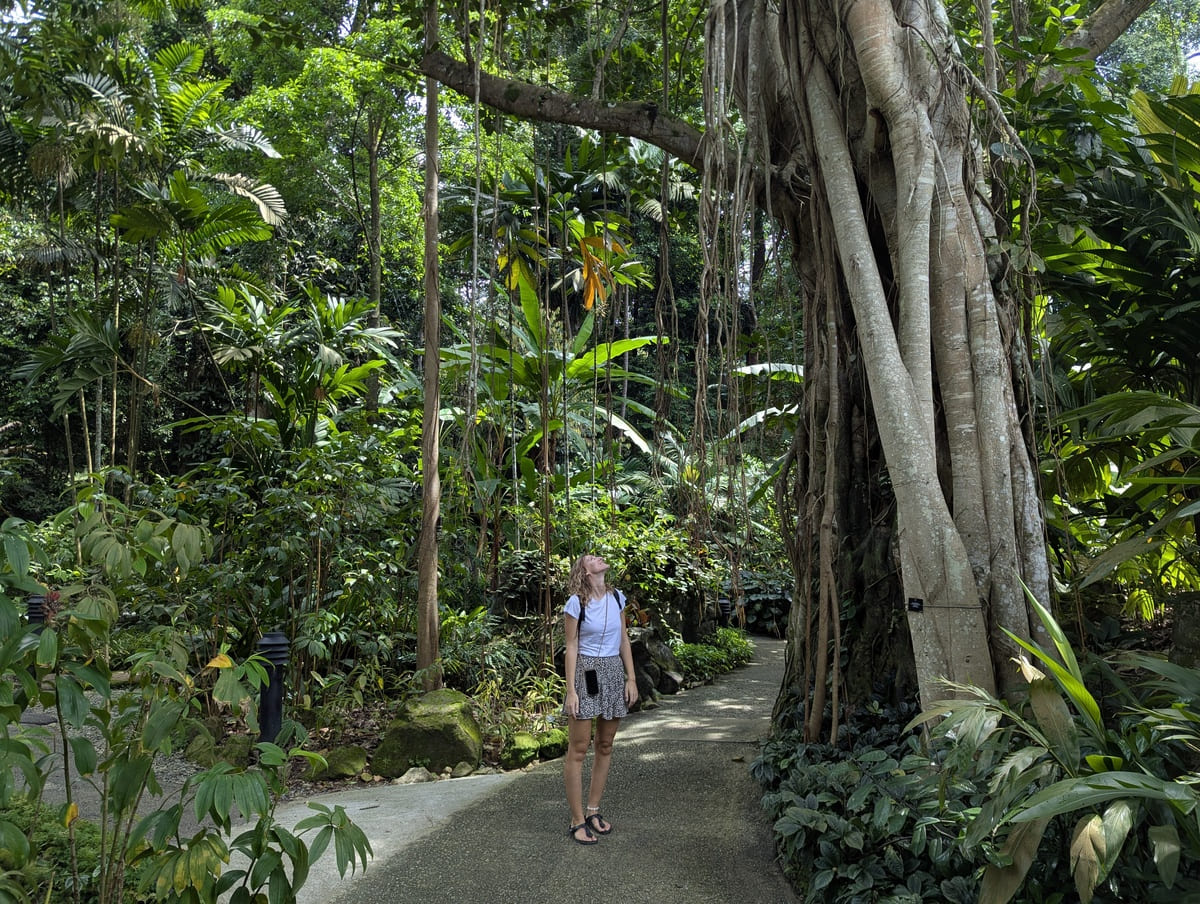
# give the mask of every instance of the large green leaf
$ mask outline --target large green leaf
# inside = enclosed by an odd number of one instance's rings
[[[1050,749],[1056,758],[1072,771],[1076,769],[1079,759],[1079,745],[1078,734],[1074,720],[1056,684],[1049,679],[1042,678],[1032,681],[1029,688],[1029,699],[1038,723],[1050,744]]]
[[[1148,836],[1153,852],[1153,857],[1161,879],[1167,887],[1171,887],[1174,883],[1177,874],[1181,851],[1181,844],[1177,829],[1174,825],[1160,825],[1149,827]]]
[[[36,660],[37,666],[45,668],[53,668],[57,661],[58,655],[58,637],[55,631],[48,627],[43,629],[39,637]]]
[[[1065,779],[1046,788],[1026,800],[1009,819],[1015,822],[1030,822],[1063,814],[1086,807],[1098,806],[1122,798],[1141,798],[1169,803],[1181,813],[1190,813],[1195,810],[1198,801],[1196,792],[1186,785],[1145,774],[1125,771]]]
[[[28,840],[23,832],[14,824],[0,817],[0,848],[4,849],[12,861],[8,867],[19,869],[25,864],[29,857],[30,851]]]
[[[179,723],[187,707],[186,702],[181,700],[162,700],[154,703],[144,729],[142,744],[146,750],[157,752],[162,749]]]
[[[1133,826],[1134,812],[1134,805],[1130,800],[1122,798],[1114,801],[1106,809],[1103,816],[1103,825],[1105,840],[1105,855],[1102,874],[1106,875],[1110,873],[1116,862],[1127,837]]]

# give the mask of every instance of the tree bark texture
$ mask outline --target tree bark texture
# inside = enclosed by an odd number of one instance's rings
[[[767,95],[745,100],[742,109],[763,111],[776,135],[792,136],[794,144],[771,143],[771,170],[801,159],[812,186],[804,254],[816,257],[814,296],[847,305],[842,317],[853,332],[857,355],[842,354],[826,313],[806,310],[806,391],[836,406],[870,411],[890,481],[876,502],[895,506],[895,548],[903,589],[892,605],[906,610],[921,698],[927,702],[944,694],[942,680],[994,690],[1000,668],[1009,656],[1002,627],[1024,638],[1031,633],[1020,580],[1046,599],[1043,540],[1018,523],[1014,492],[1032,472],[1031,453],[1015,423],[1012,360],[1019,334],[1002,328],[1005,300],[997,297],[988,278],[986,231],[976,222],[971,201],[976,181],[970,101],[953,73],[955,51],[940,6],[863,0],[840,6],[742,0],[735,14],[742,23],[765,16],[769,27],[751,30],[767,45],[740,44],[735,65],[750,70]],[[851,587],[829,587],[848,570],[825,564],[854,554],[864,521],[829,521],[829,494],[836,491],[827,465],[824,474],[795,469],[802,493],[822,500],[796,528],[802,548],[814,544],[818,580],[801,590],[795,621],[804,625],[812,608],[826,617],[830,600],[845,600]],[[787,694],[813,694],[812,708],[822,708],[824,673],[819,667],[809,676],[793,644]],[[827,409],[806,431],[817,458],[831,454],[813,439],[847,416]],[[834,391],[839,359],[861,361],[863,380],[849,382],[847,393]],[[810,712],[805,733],[815,737],[820,712]],[[889,512],[876,507],[866,521],[878,524]],[[814,654],[819,664],[825,642],[820,629]]]

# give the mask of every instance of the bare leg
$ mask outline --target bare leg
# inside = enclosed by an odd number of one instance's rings
[[[620,723],[620,719],[606,719],[601,717],[597,719],[596,727],[595,748],[588,797],[588,816],[596,813],[603,795],[611,763],[614,738]],[[610,827],[606,819],[596,826],[602,833]]]
[[[566,797],[570,812],[570,825],[579,825],[584,823],[584,813],[582,799],[582,768],[591,739],[592,729],[591,720],[569,717],[568,749],[564,762],[563,773]],[[582,839],[586,837],[582,828],[575,833],[577,838]],[[611,752],[611,740],[609,746]]]

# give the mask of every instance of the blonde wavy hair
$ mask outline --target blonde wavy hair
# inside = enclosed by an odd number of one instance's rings
[[[595,554],[589,552],[581,555],[574,563],[568,575],[567,584],[568,594],[579,596],[581,606],[586,606],[590,596],[590,588],[588,584],[588,574],[585,567],[585,560]],[[604,588],[606,592],[610,592],[614,589],[608,584],[606,571]]]

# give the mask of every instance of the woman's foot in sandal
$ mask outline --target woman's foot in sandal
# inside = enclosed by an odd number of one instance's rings
[[[586,845],[592,845],[598,843],[598,839],[594,836],[589,824],[586,820],[576,825],[570,826],[567,833],[570,838],[579,844]],[[580,830],[584,833],[582,839],[579,834]]]
[[[608,835],[612,830],[612,825],[601,815],[599,807],[588,806],[585,822],[592,832],[598,835]]]

